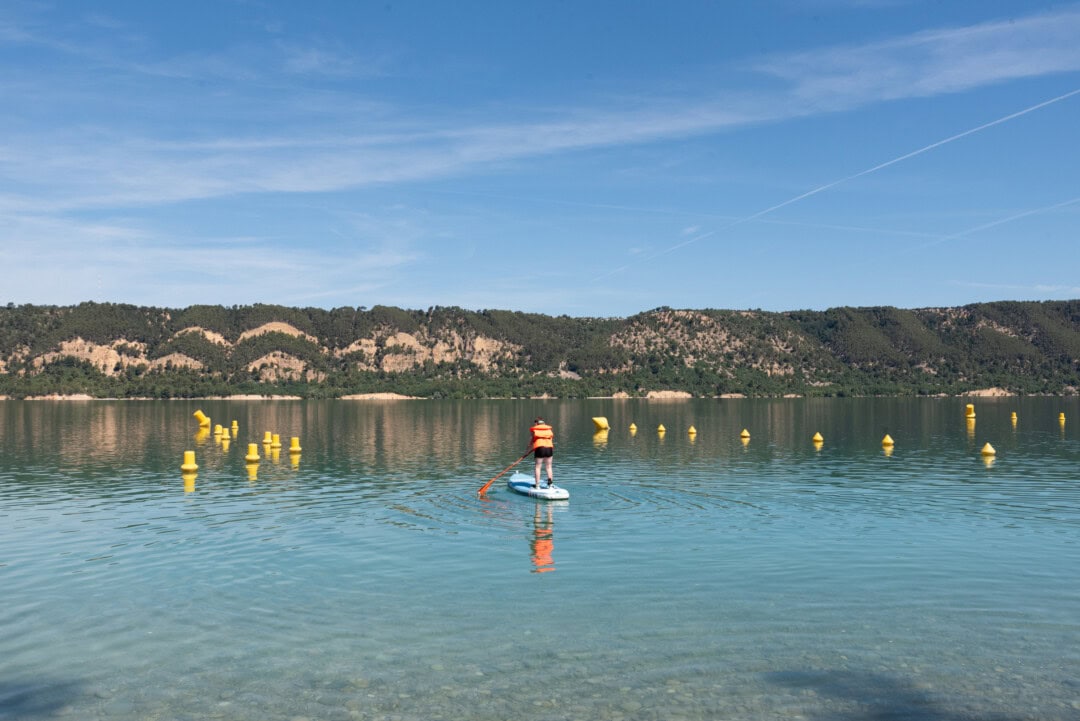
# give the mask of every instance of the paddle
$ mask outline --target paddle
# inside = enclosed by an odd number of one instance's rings
[[[504,469],[499,473],[484,484],[477,492],[479,496],[483,496],[493,483],[497,479],[523,460],[533,451],[530,449],[518,459]]]

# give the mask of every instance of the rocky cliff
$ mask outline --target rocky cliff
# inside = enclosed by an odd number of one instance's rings
[[[991,303],[954,308],[900,309],[888,307],[785,312],[655,309],[626,319],[575,318],[453,308],[413,311],[391,308],[298,309],[275,306],[220,307],[200,306],[177,310],[89,303],[68,307],[10,305],[0,310],[0,388],[10,396],[64,390],[110,395],[167,397],[230,392],[335,396],[367,392],[405,392],[413,395],[471,397],[529,395],[643,395],[659,391],[679,391],[697,395],[806,395],[959,393],[994,387],[1021,393],[1073,393],[1080,384],[1080,301]]]

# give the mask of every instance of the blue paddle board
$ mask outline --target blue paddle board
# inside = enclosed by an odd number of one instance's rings
[[[534,477],[516,471],[507,481],[508,488],[514,492],[534,498],[546,500],[566,500],[570,497],[568,490],[554,485],[550,487],[546,485],[546,481],[542,480],[539,488],[534,488]]]

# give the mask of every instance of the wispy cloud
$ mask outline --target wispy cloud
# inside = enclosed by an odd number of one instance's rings
[[[280,53],[283,70],[288,73],[298,75],[314,75],[341,78],[381,76],[389,72],[384,58],[370,58],[360,57],[355,53],[324,41],[312,40],[305,43],[289,42],[279,42],[276,47]]]
[[[952,285],[985,290],[990,290],[1019,299],[1032,297],[1041,298],[1048,296],[1054,296],[1064,299],[1080,297],[1080,285],[1064,283],[1038,282],[1025,284],[1021,283],[983,283],[964,280],[955,280]]]
[[[176,236],[131,219],[92,222],[45,216],[2,214],[0,218],[0,237],[4,238],[0,255],[9,282],[5,290],[24,302],[67,304],[91,298],[113,299],[140,298],[151,304],[174,307],[204,302],[226,304],[255,302],[288,287],[288,302],[307,302],[373,290],[401,281],[424,255],[413,249],[411,240],[422,238],[425,231],[405,219],[347,218],[342,243],[303,248],[270,242],[263,236]]]
[[[927,31],[872,44],[830,48],[769,58],[755,66],[757,70],[790,82],[792,97],[818,107],[841,109],[876,101],[928,96],[958,92],[1015,79],[1036,77],[1080,70],[1080,45],[1076,41],[1080,28],[1080,10],[1065,10],[952,29]]]
[[[417,122],[408,108],[385,106],[373,126],[329,136],[321,128],[331,125],[364,126],[364,117],[341,115],[328,106],[313,120],[302,113],[274,118],[282,129],[272,136],[260,132],[185,141],[182,136],[132,138],[129,128],[111,138],[108,127],[98,124],[91,138],[76,126],[13,138],[0,152],[0,206],[30,203],[43,210],[142,206],[245,193],[307,193],[448,177],[488,165],[577,150],[628,145],[716,132],[900,98],[959,92],[1014,79],[1080,71],[1080,10],[1066,10],[968,27],[919,33],[884,42],[775,56],[754,64],[755,70],[783,80],[788,87],[752,94],[727,95],[693,103],[651,101],[644,105],[582,109],[538,121],[473,121],[463,116]],[[225,95],[230,107],[243,100],[243,84],[259,77],[266,49],[236,48],[205,56],[184,56],[134,63],[114,58],[113,72],[148,73],[172,77],[217,77],[237,84]],[[357,62],[346,54],[276,42],[279,62],[298,73],[356,72]],[[207,102],[209,114],[222,99],[211,95],[192,100]],[[39,189],[32,200],[15,190],[26,186]],[[5,36],[16,41],[27,36],[9,26]],[[64,45],[70,52],[100,52]],[[411,128],[407,133],[387,132],[394,127]]]
[[[0,247],[8,277],[19,277],[23,301],[65,303],[96,297],[154,298],[156,304],[253,302],[267,297],[267,288],[289,288],[288,302],[312,302],[380,291],[381,302],[418,297],[408,279],[415,268],[431,259],[415,249],[437,246],[422,219],[383,210],[342,215],[330,231],[338,240],[302,253],[270,252],[260,224],[198,240],[151,218],[145,210],[235,196],[314,194],[456,177],[566,153],[689,138],[869,106],[886,101],[963,92],[1025,78],[1044,78],[1080,71],[1080,11],[1074,6],[1060,11],[959,28],[923,32],[876,43],[826,48],[747,61],[743,65],[771,80],[762,90],[701,92],[695,99],[656,98],[646,87],[637,99],[598,100],[591,106],[537,108],[529,115],[493,104],[480,108],[411,105],[392,93],[376,97],[338,80],[391,73],[386,61],[365,58],[332,43],[275,36],[202,53],[166,54],[142,43],[129,29],[103,16],[87,19],[102,33],[130,33],[121,45],[64,32],[43,23],[0,19],[0,45],[34,49],[58,62],[22,65],[16,77],[0,78],[0,91],[21,114],[0,115]],[[671,248],[644,238],[633,238],[628,253],[638,263],[714,236],[707,219],[684,215]],[[461,295],[472,306],[499,307],[500,302],[475,290]],[[1061,204],[988,222],[968,233],[1058,208]],[[31,110],[42,106],[59,124],[36,123]],[[765,220],[756,216],[715,216],[728,222]],[[837,181],[842,182],[873,172],[908,155]],[[590,208],[633,209],[592,203]],[[941,235],[923,234],[933,244]]]

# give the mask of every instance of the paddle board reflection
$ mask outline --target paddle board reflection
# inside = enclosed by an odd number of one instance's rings
[[[551,505],[538,503],[535,510],[533,528],[533,536],[530,541],[532,568],[532,573],[543,573],[556,570],[553,558],[553,509]]]

